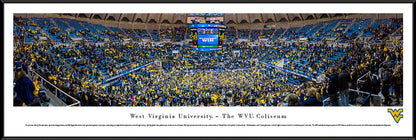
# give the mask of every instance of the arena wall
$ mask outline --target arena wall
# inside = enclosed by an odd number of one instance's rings
[[[286,14],[255,13],[251,14],[223,14],[225,24],[231,21],[236,22],[227,24],[228,27],[234,27],[238,29],[263,29],[265,25],[275,25],[276,28],[283,28],[285,29],[293,27],[301,27],[310,24],[337,19],[351,19],[356,18],[360,19],[367,18],[379,19],[392,18],[402,18],[404,15],[395,13],[389,14],[338,14],[334,13],[328,14],[313,14],[309,13],[303,14]],[[130,13],[122,14],[105,14],[101,13],[93,14],[84,13],[78,14],[23,14],[15,14],[16,17],[42,17],[65,18],[75,19],[82,21],[86,21],[93,24],[99,24],[110,27],[116,27],[128,29],[143,29],[154,30],[165,29],[169,27],[176,27],[187,26],[186,22],[186,18],[190,14],[181,14],[177,13],[171,14],[172,13],[166,14],[155,13],[147,14],[134,14]],[[259,21],[262,23],[252,23],[255,21]],[[177,22],[181,22],[184,24],[174,24]],[[151,21],[157,23],[146,23]],[[265,22],[271,20],[274,22]],[[114,21],[107,19],[115,19]],[[240,23],[246,21],[248,23]],[[82,14],[82,17],[78,16]]]

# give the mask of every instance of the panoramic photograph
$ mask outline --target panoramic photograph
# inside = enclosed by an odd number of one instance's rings
[[[371,13],[195,13],[14,13],[13,21],[13,94],[13,106],[60,107],[72,106],[73,107],[109,106],[130,107],[232,107],[241,106],[264,107],[286,107],[299,106],[332,107],[341,106],[356,107],[403,106],[403,14]]]

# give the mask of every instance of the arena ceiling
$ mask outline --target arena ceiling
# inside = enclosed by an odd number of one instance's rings
[[[186,23],[187,16],[194,16],[187,13],[134,13],[123,13],[119,14],[115,13],[65,13],[59,15],[72,16],[78,18],[85,18],[101,20],[110,21],[130,22],[147,23],[156,23],[177,24],[181,24]],[[317,14],[311,13],[298,13],[300,14],[292,13],[288,14],[278,13],[247,13],[249,14],[241,13],[236,14],[232,13],[220,15],[224,18],[224,23],[230,24],[237,23],[273,23],[282,22],[299,21],[319,19],[345,16],[350,14],[341,13],[321,13]]]

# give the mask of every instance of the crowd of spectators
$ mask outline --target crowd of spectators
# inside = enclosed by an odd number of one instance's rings
[[[234,39],[251,37],[258,38],[272,35],[274,30],[267,31],[253,30],[238,30],[238,34],[226,33],[229,43],[219,51],[202,52],[193,50],[190,46],[178,46],[172,43],[164,43],[155,45],[151,42],[129,43],[119,43],[113,41],[108,43],[94,44],[61,45],[57,46],[50,43],[42,44],[18,44],[14,50],[15,98],[15,105],[33,105],[42,103],[45,99],[39,96],[39,92],[44,88],[50,91],[56,91],[55,87],[61,89],[80,102],[82,106],[346,106],[357,103],[356,99],[358,95],[348,90],[358,88],[363,91],[375,95],[381,93],[384,98],[384,105],[399,105],[403,95],[403,49],[401,45],[390,48],[383,44],[373,44],[367,47],[357,43],[350,43],[346,46],[331,45],[324,42],[287,43],[279,42],[264,43],[250,46],[250,42],[234,42]],[[184,40],[186,28],[172,28],[165,30],[155,30],[149,31],[154,42],[161,39]],[[133,36],[133,30],[117,30],[113,28],[102,27],[100,34],[113,40],[119,40],[128,36]],[[393,34],[395,30],[399,29],[401,20],[392,20],[391,24],[368,29],[371,33],[387,35]],[[282,35],[291,39],[306,35],[308,30],[315,30],[311,24],[306,28],[294,28]],[[34,38],[27,33],[22,33],[29,26],[40,26],[30,25],[22,20],[16,19],[15,36]],[[104,80],[130,70],[159,60],[162,65],[153,64],[105,83]],[[63,37],[68,36],[58,28],[45,22],[49,34],[55,36],[59,33]],[[81,35],[93,36],[97,42],[102,40],[96,32],[86,29],[81,31]],[[57,91],[57,97],[67,104],[73,104],[75,100]],[[52,84],[40,83],[37,77],[28,77],[31,70],[37,73],[41,76]],[[275,66],[282,61],[286,62],[280,70],[263,64],[268,64]],[[325,78],[319,82],[298,75],[315,78],[321,76]],[[318,34],[325,36],[331,36],[329,31],[319,30]],[[328,22],[330,27],[335,27],[339,21]],[[370,100],[359,104],[370,105]],[[282,70],[291,71],[299,75],[287,73]],[[239,55],[232,54],[235,50],[239,50]],[[174,49],[180,53],[173,53]],[[375,34],[374,38],[381,37]]]

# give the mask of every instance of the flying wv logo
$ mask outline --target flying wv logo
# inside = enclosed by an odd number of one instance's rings
[[[393,119],[397,122],[395,123],[399,123],[400,119],[404,118],[403,117],[403,115],[401,114],[403,111],[403,109],[394,109],[394,110],[390,108],[389,110],[388,108],[388,112],[392,115]]]

